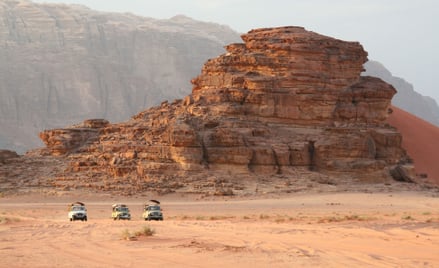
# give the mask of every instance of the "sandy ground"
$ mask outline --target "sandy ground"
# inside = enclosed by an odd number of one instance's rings
[[[77,196],[45,197],[32,195],[0,198],[0,267],[253,267],[439,267],[439,194],[430,192],[394,192],[390,193],[306,193],[294,194],[280,198],[226,199],[207,200],[184,196],[166,196],[161,198],[165,220],[161,222],[146,222],[141,217],[142,204],[147,198],[118,199],[107,196]],[[69,222],[67,218],[67,204],[79,199],[87,204],[89,218],[87,222]],[[128,204],[134,218],[130,221],[112,221],[111,216],[111,203],[124,202]],[[155,231],[153,236],[143,236],[127,239],[127,232],[132,235],[146,227]]]

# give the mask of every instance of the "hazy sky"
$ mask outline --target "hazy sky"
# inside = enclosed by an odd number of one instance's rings
[[[274,0],[267,1],[257,0],[108,0],[33,0],[37,2],[78,3],[100,11],[128,12],[147,17],[158,18],[169,18],[178,14],[184,14],[194,19],[224,24],[240,32],[246,32],[254,28],[291,25],[302,26],[309,30],[341,39],[352,41],[359,41],[369,53],[369,59],[380,61],[395,75],[403,78],[414,86],[415,90],[421,94],[433,97],[439,104],[439,83],[433,80],[439,78],[439,69],[435,63],[439,63],[439,1],[435,0]]]

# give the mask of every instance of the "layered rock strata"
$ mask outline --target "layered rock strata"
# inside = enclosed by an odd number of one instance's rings
[[[299,27],[282,27],[253,30],[242,36],[244,43],[225,46],[227,52],[206,62],[200,75],[192,80],[193,88],[191,95],[171,103],[166,102],[135,115],[130,121],[114,124],[99,120],[88,121],[80,125],[64,129],[46,130],[39,135],[48,147],[39,150],[39,154],[66,156],[70,164],[63,176],[62,184],[79,177],[87,176],[88,183],[100,189],[111,189],[124,184],[140,192],[149,189],[159,182],[167,182],[167,187],[181,187],[192,178],[202,179],[210,176],[223,177],[238,181],[241,176],[280,174],[290,179],[297,179],[297,172],[306,170],[313,174],[336,177],[347,177],[353,181],[387,181],[391,179],[391,169],[406,168],[407,156],[401,145],[402,136],[395,129],[385,124],[391,99],[396,92],[393,87],[377,78],[359,76],[367,59],[367,54],[359,43],[342,41],[311,32]]]

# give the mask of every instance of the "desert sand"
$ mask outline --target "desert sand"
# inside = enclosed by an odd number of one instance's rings
[[[439,192],[431,190],[425,191],[397,191],[373,193],[369,192],[295,193],[276,196],[200,198],[196,196],[174,195],[161,196],[117,197],[102,194],[88,195],[36,195],[4,196],[0,198],[0,267],[253,267],[439,267]],[[162,203],[164,221],[145,221],[141,218],[142,204],[150,198],[159,199]],[[89,219],[85,222],[80,221],[70,222],[67,217],[67,204],[76,201],[84,201],[87,206]],[[131,208],[132,221],[113,221],[110,217],[112,203],[124,202]],[[153,236],[133,236],[145,227],[154,230]]]

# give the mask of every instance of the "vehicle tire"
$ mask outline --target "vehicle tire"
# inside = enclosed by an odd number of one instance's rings
[[[85,217],[84,220],[87,221],[87,217]]]
[[[73,221],[73,219],[71,218],[68,220]]]

